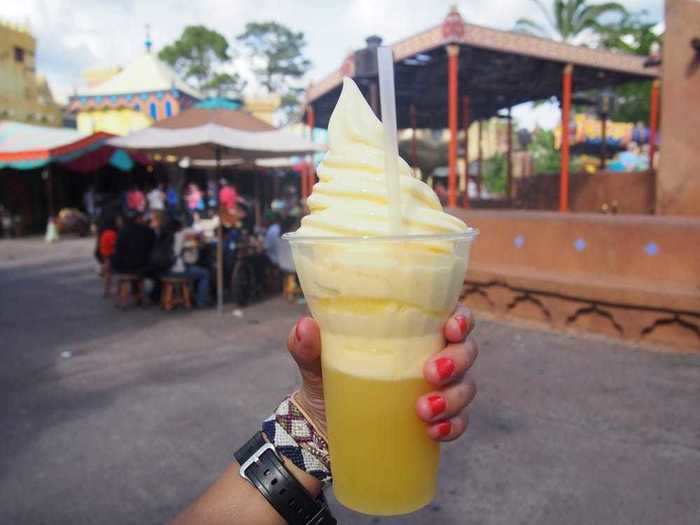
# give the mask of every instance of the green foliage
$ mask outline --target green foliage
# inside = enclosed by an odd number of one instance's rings
[[[627,13],[619,23],[604,25],[600,32],[601,39],[600,46],[609,49],[619,50],[627,53],[648,56],[650,53],[655,43],[661,43],[661,37],[653,32],[653,27],[657,24],[654,22],[646,22],[644,19],[644,12],[640,13]]]
[[[537,129],[533,134],[531,142],[528,149],[533,159],[535,173],[559,173],[561,162],[561,157],[559,151],[555,149],[555,136],[553,131]]]
[[[502,153],[499,153],[488,159],[484,160],[483,173],[483,181],[487,191],[491,194],[505,194],[507,182],[507,162],[506,155]]]
[[[311,62],[305,56],[303,51],[307,44],[303,32],[296,32],[283,25],[273,21],[267,22],[251,22],[246,24],[244,32],[237,37],[237,41],[245,48],[252,64],[252,69],[258,80],[268,91],[280,94],[282,98],[282,108],[289,118],[299,105],[299,100],[302,90],[298,85],[294,85],[295,81],[299,81],[311,67]]]
[[[192,81],[201,89],[214,88],[221,93],[225,90],[240,93],[244,85],[237,73],[221,73],[216,71],[217,67],[231,61],[231,56],[228,42],[223,35],[202,25],[187,26],[178,40],[163,48],[159,53],[159,58],[172,66],[185,80]]]
[[[652,31],[656,23],[644,21],[644,13],[629,14],[618,24],[605,26],[601,32],[601,47],[644,56],[648,56],[656,43],[661,44],[661,38]],[[644,81],[622,85],[614,89],[616,97],[616,109],[611,115],[612,120],[626,122],[641,122],[645,123],[649,121],[651,81]]]
[[[616,2],[608,2],[600,4],[592,4],[585,0],[553,0],[551,9],[547,8],[541,0],[532,0],[546,19],[549,29],[542,25],[528,18],[521,18],[516,23],[514,30],[543,37],[555,38],[564,42],[570,42],[577,36],[587,30],[591,30],[598,33],[604,26],[601,20],[612,15],[617,15],[624,18],[628,14],[626,9],[620,4]]]
[[[554,131],[538,129],[532,133],[532,140],[528,148],[533,160],[535,174],[542,174],[559,175],[561,168],[561,156],[560,151],[555,148],[555,136]],[[583,163],[580,158],[572,155],[570,158],[569,168],[571,173],[582,171],[583,167]]]
[[[616,97],[616,106],[610,117],[613,121],[634,123],[641,122],[646,125],[649,121],[650,111],[651,81],[630,83],[614,88],[614,92]]]
[[[219,72],[213,74],[205,86],[206,89],[210,89],[215,91],[218,97],[229,97],[233,94],[240,95],[245,87],[246,83],[237,73],[223,73]]]

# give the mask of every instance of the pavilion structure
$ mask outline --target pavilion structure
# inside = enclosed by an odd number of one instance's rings
[[[655,142],[659,93],[658,68],[645,64],[646,57],[571,45],[520,33],[498,30],[466,23],[458,11],[453,7],[442,23],[391,45],[394,54],[398,127],[405,129],[425,128],[450,130],[449,152],[448,203],[452,208],[458,205],[457,143],[459,129],[495,116],[502,116],[511,122],[510,109],[517,104],[557,97],[561,105],[563,133],[560,178],[560,211],[569,211],[569,147],[572,92],[609,87],[636,81],[653,81],[650,130],[651,156]],[[354,78],[377,114],[379,114],[378,77],[376,63],[376,48],[382,40],[377,37],[370,37],[367,48],[349,54],[338,69],[310,86],[306,92],[306,117],[308,127],[327,127],[330,115],[339,96],[343,76]],[[512,145],[508,152],[508,172],[507,195],[511,195],[512,173]],[[313,180],[311,175],[303,187],[308,195]],[[467,191],[461,206],[469,207]],[[468,156],[469,147],[465,143],[464,150]],[[477,186],[481,177],[477,175]]]

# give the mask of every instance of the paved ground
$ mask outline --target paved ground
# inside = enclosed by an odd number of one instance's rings
[[[0,241],[0,524],[162,524],[203,490],[226,465],[235,449],[296,382],[295,371],[281,346],[286,333],[303,308],[274,300],[246,309],[242,319],[209,311],[164,314],[155,309],[120,312],[103,300],[90,255],[91,243],[71,239],[49,247],[37,241]],[[334,505],[341,524],[394,523],[431,524],[697,524],[700,514],[700,356],[652,353],[598,339],[578,338],[484,321],[476,329],[482,352],[475,370],[479,389],[467,438],[444,448],[439,496],[432,506],[407,518],[383,519],[360,516]]]

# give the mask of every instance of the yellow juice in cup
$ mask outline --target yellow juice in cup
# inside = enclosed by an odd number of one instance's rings
[[[428,437],[425,424],[417,417],[415,405],[419,396],[432,390],[421,374],[422,362],[441,341],[433,334],[422,337],[396,338],[371,338],[342,336],[323,333],[323,370],[334,490],[337,500],[347,507],[372,515],[392,515],[412,512],[429,503],[434,497],[439,457],[439,444]]]

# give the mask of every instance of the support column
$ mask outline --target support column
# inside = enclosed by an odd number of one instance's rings
[[[606,168],[607,156],[607,121],[608,117],[605,112],[601,117],[601,148],[600,165],[599,170],[603,172]]]
[[[569,128],[571,104],[572,81],[573,65],[567,64],[564,68],[562,82],[563,86],[562,93],[562,104],[561,115],[562,121],[560,182],[560,212],[565,212],[569,211],[568,192],[569,194],[569,162],[570,146],[569,142],[570,132]]]
[[[469,185],[470,181],[469,168],[469,128],[470,120],[469,109],[470,111],[469,102],[469,96],[463,96],[463,116],[464,138],[464,153],[465,175],[465,189],[462,206],[465,208],[469,208]]]
[[[54,191],[53,184],[53,177],[51,168],[51,164],[47,164],[44,172],[46,177],[46,189],[48,212],[49,220],[55,218]]]
[[[458,79],[458,62],[459,46],[453,44],[447,46],[448,62],[448,124],[450,131],[450,137],[448,153],[448,207],[456,207],[457,203],[457,194],[456,196],[457,182],[456,164],[457,158],[457,128],[458,112],[457,101]]]
[[[510,202],[512,198],[512,187],[513,165],[513,144],[512,137],[513,133],[512,118],[512,108],[508,107],[507,137],[507,171],[506,192],[508,201]]]
[[[478,124],[478,155],[477,178],[476,182],[477,188],[477,198],[481,200],[481,192],[483,169],[483,150],[482,145],[483,121],[479,119]]]
[[[369,86],[369,103],[376,116],[381,119],[381,113],[379,101],[379,95],[378,82],[370,81]]]
[[[415,106],[411,103],[409,113],[410,111],[410,119],[412,131],[411,146],[411,168],[412,166],[414,177],[417,169],[417,155],[416,132],[416,122],[417,122]]]
[[[315,172],[313,162],[313,154],[308,156],[308,170],[306,174],[307,178],[306,188],[307,192],[306,196],[309,196],[315,183]],[[313,106],[309,105],[307,109],[307,121],[309,141],[313,141],[313,129],[315,125],[315,112]]]
[[[654,162],[658,124],[659,110],[660,86],[660,80],[653,80],[650,100],[650,111],[649,134],[649,169],[654,170]]]

